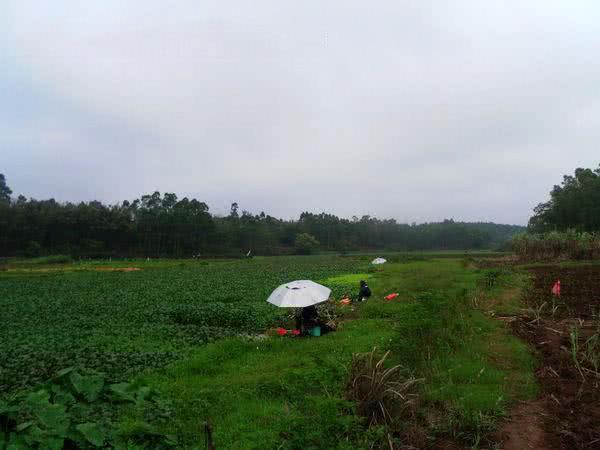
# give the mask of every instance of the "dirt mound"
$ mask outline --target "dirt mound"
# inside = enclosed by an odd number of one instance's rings
[[[93,270],[98,271],[109,271],[126,272],[139,271],[143,270],[143,269],[136,267],[97,267]]]

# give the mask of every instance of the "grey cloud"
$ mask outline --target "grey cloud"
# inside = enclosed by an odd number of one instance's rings
[[[19,94],[0,104],[0,117],[18,108],[20,123],[0,128],[1,167],[16,191],[36,196],[115,201],[156,189],[201,197],[216,211],[225,212],[230,201],[238,200],[243,208],[291,218],[303,210],[324,210],[347,216],[369,214],[409,221],[439,220],[451,216],[459,219],[525,223],[534,205],[545,198],[552,185],[577,166],[596,166],[600,100],[598,55],[599,7],[592,3],[554,2],[357,2],[207,1],[203,2],[117,1],[96,2],[54,1],[51,5],[27,0],[9,1],[0,46],[9,57],[2,67],[31,80]],[[51,186],[40,181],[50,165],[56,175]],[[34,99],[53,98],[41,108]],[[11,85],[0,77],[0,88]]]

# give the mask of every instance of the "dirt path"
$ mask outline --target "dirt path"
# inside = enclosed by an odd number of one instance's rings
[[[524,402],[520,404],[513,409],[507,422],[502,426],[498,432],[497,439],[501,444],[501,448],[505,450],[548,449],[558,448],[556,441],[551,434],[546,431],[547,425],[548,413],[545,400],[541,399],[537,399],[529,402]]]

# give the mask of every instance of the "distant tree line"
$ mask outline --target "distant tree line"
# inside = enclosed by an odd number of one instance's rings
[[[374,249],[403,250],[445,250],[493,248],[503,245],[522,227],[489,223],[464,223],[451,220],[415,225],[401,224],[392,219],[382,220],[369,216],[347,219],[324,213],[318,214],[303,212],[298,220],[282,220],[264,213],[254,214],[240,209],[237,203],[232,204],[230,213],[223,217],[210,214],[208,205],[196,199],[178,198],[175,194],[155,192],[135,200],[113,205],[106,205],[98,201],[75,203],[28,199],[23,196],[12,198],[4,176],[0,174],[0,256],[32,256],[61,253],[92,257],[115,256],[186,257],[197,255],[231,256],[244,254],[271,255],[298,253],[310,253],[317,250],[339,252]]]

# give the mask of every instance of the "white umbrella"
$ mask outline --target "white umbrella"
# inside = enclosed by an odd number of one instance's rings
[[[281,285],[274,290],[267,300],[268,302],[280,307],[306,307],[327,301],[332,290],[326,287],[309,280],[297,280]]]
[[[387,260],[383,258],[379,257],[377,258],[375,258],[372,262],[372,264],[383,264],[387,262]]]

